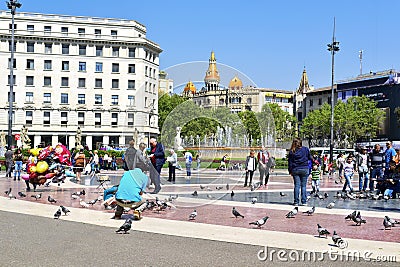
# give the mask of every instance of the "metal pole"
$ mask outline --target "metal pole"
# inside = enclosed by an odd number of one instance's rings
[[[363,50],[360,50],[359,52],[360,66],[360,75],[362,75],[362,64]]]

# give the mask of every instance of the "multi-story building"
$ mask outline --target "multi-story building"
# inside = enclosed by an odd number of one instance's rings
[[[163,93],[164,94],[166,93],[171,95],[173,92],[174,87],[174,83],[172,79],[170,79],[167,77],[167,73],[164,71],[160,71],[159,76],[159,93]]]
[[[24,124],[29,130],[29,136],[35,146],[44,143],[54,144],[60,142],[73,147],[78,126],[82,131],[82,143],[92,148],[99,144],[124,144],[135,135],[144,142],[152,134],[158,134],[158,104],[159,55],[162,51],[159,45],[146,38],[146,27],[134,20],[28,13],[21,12],[15,15],[15,37],[13,71],[14,76],[13,97],[13,135],[19,133]],[[0,105],[2,116],[0,116],[0,130],[7,132],[9,99],[5,92],[9,91],[9,71],[11,44],[11,13],[0,10],[0,71],[4,74],[0,78],[0,87],[4,93],[0,95]]]

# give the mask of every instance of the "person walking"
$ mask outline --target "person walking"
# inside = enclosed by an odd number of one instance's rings
[[[346,160],[345,164],[344,165],[344,174],[345,182],[343,187],[342,192],[345,192],[348,185],[350,192],[351,194],[353,192],[353,188],[351,182],[352,177],[353,179],[354,171],[354,164],[353,159],[351,155],[349,155]]]
[[[168,182],[172,182],[175,183],[176,173],[177,158],[177,154],[175,153],[174,149],[169,149],[170,155],[171,156],[167,157],[169,173],[168,180]]]
[[[250,150],[250,154],[246,157],[245,168],[245,180],[244,187],[251,186],[254,172],[257,168],[257,166],[258,162],[256,157],[255,156],[255,152],[254,150]],[[246,182],[248,182],[248,178],[250,178],[249,180],[249,184]]]
[[[74,156],[75,162],[74,171],[76,175],[76,182],[80,184],[81,174],[85,166],[85,157],[84,150],[82,147],[77,154],[76,152],[75,158]]]
[[[186,151],[184,156],[185,158],[185,165],[187,174],[187,178],[185,179],[189,180],[191,177],[191,170],[192,166],[193,156],[191,153],[192,152]]]
[[[10,148],[11,147],[7,147],[7,152],[6,150],[4,157],[5,155],[6,172],[5,178],[6,177],[11,178],[11,174],[13,166],[13,157],[14,153],[13,152]]]
[[[199,152],[198,154],[197,154],[195,159],[197,164],[196,169],[196,170],[200,170],[201,160],[201,156]]]
[[[16,181],[17,177],[19,181],[20,180],[22,167],[23,161],[23,155],[21,151],[22,150],[18,148],[13,156],[14,158],[15,167],[14,170],[14,181]]]
[[[384,173],[387,174],[390,172],[390,163],[391,161],[395,161],[396,152],[392,145],[392,143],[391,141],[387,141],[386,144],[387,150],[386,148],[385,155],[385,169]]]
[[[345,161],[345,159],[343,153],[339,153],[338,157],[337,155],[336,165],[338,169],[338,177],[340,181],[342,181],[344,177],[343,174],[343,168]]]
[[[358,173],[359,177],[359,191],[366,191],[369,179],[369,170],[371,166],[371,162],[369,154],[367,154],[367,148],[363,147],[361,151],[357,156]]]
[[[93,151],[92,171],[94,171],[94,173],[98,173],[99,171],[99,160],[98,151],[96,150]]]
[[[373,150],[370,154],[371,166],[370,175],[369,188],[370,192],[373,192],[375,188],[375,184],[374,183],[377,179],[381,179],[383,176],[383,172],[385,165],[385,155],[381,150],[380,144],[376,144]]]
[[[160,180],[160,175],[162,167],[165,162],[165,157],[164,146],[160,143],[158,143],[156,138],[150,138],[150,153],[152,153],[148,156],[152,164],[153,168],[150,168],[150,178],[152,182],[155,186],[154,192],[150,192],[153,194],[157,194],[161,189]]]
[[[260,186],[265,185],[266,188],[267,184],[269,176],[269,168],[268,163],[270,156],[268,152],[265,148],[262,148],[258,153],[257,155],[258,167],[260,175]],[[264,177],[265,179],[265,184],[264,181]]]
[[[300,205],[305,205],[307,200],[307,194],[306,189],[307,181],[309,174],[309,160],[313,160],[312,159],[309,149],[306,147],[302,146],[302,140],[299,138],[295,138],[292,143],[291,147],[289,151],[288,160],[288,170],[290,175],[292,175],[294,183],[294,200],[293,205]],[[300,192],[301,190],[301,204],[299,200]]]
[[[322,174],[320,170],[319,170],[317,165],[313,163],[311,171],[312,186],[312,190],[311,194],[318,193],[320,188],[320,179],[322,178]]]

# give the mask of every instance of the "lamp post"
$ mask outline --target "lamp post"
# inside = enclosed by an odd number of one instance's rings
[[[10,11],[12,16],[12,20],[11,39],[11,57],[9,66],[10,70],[10,79],[9,83],[10,87],[9,92],[9,105],[8,124],[8,147],[11,148],[12,140],[12,121],[13,103],[14,99],[13,94],[13,89],[14,79],[13,75],[14,61],[14,16],[17,8],[19,8],[23,5],[16,0],[11,0],[7,2],[7,8],[11,10]]]
[[[330,135],[330,163],[334,162],[333,161],[333,148],[334,128],[334,60],[335,52],[339,52],[339,42],[336,41],[335,36],[335,17],[334,19],[334,23],[332,41],[331,43],[327,45],[328,47],[328,51],[332,52],[331,53],[332,60],[331,79],[331,116]]]

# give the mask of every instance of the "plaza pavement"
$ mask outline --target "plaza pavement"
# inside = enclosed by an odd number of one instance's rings
[[[172,202],[175,207],[162,212],[144,211],[142,220],[133,222],[132,231],[180,237],[227,242],[237,244],[258,246],[260,249],[266,246],[290,250],[321,252],[332,250],[338,253],[359,253],[378,260],[383,256],[400,262],[400,226],[384,231],[382,223],[384,215],[400,220],[399,199],[383,200],[337,200],[333,209],[325,208],[326,204],[334,200],[334,193],[341,190],[342,185],[325,176],[321,182],[321,192],[328,192],[330,196],[323,200],[312,198],[307,206],[299,207],[300,213],[293,219],[285,219],[285,214],[294,208],[291,204],[293,187],[292,178],[284,171],[276,170],[271,176],[268,188],[261,188],[254,191],[243,187],[243,173],[238,171],[224,171],[206,170],[194,171],[190,180],[185,180],[185,172],[177,172],[177,180],[175,184],[166,182],[166,168],[162,172],[163,187],[158,197],[162,199],[177,195],[177,199]],[[79,201],[71,198],[71,193],[84,189],[88,192],[82,198],[87,202],[98,197],[102,192],[96,180],[86,176],[79,185],[69,180],[60,185],[52,184],[48,187],[41,186],[37,188],[37,193],[25,191],[25,182],[0,177],[0,211],[52,218],[59,204],[69,208],[72,212],[67,216],[61,216],[60,221],[68,221],[106,227],[110,228],[111,235],[124,221],[110,220],[114,212],[105,210],[101,204],[97,204],[87,209],[80,207]],[[334,230],[348,242],[348,247],[342,250],[334,246],[330,236],[326,238],[318,238],[317,223],[328,229],[332,234]],[[357,226],[352,222],[343,220],[345,216],[355,209],[360,210],[362,215],[367,221],[365,225]],[[102,171],[109,176],[112,184],[117,183],[123,171]],[[252,226],[248,223],[266,216],[271,217],[261,229]],[[4,193],[10,186],[17,199],[8,199]],[[245,218],[234,218],[231,212],[233,205]],[[314,205],[316,206],[315,215],[309,216],[302,213]],[[196,220],[190,222],[187,217],[195,208],[198,213]],[[50,204],[47,200],[48,194],[57,200],[57,204]],[[30,196],[40,192],[44,195],[38,200]],[[27,197],[22,199],[16,194],[20,191],[25,192]],[[258,199],[256,205],[250,202],[254,196]],[[145,194],[145,198],[153,199],[155,195]],[[191,195],[195,190],[199,193],[197,197]],[[352,182],[356,189],[357,178]],[[236,195],[231,197],[232,189]],[[255,181],[259,180],[256,172]],[[282,191],[286,196],[279,196]],[[125,213],[124,217],[132,216]],[[222,189],[216,190],[221,185]],[[229,189],[225,188],[228,183]]]

